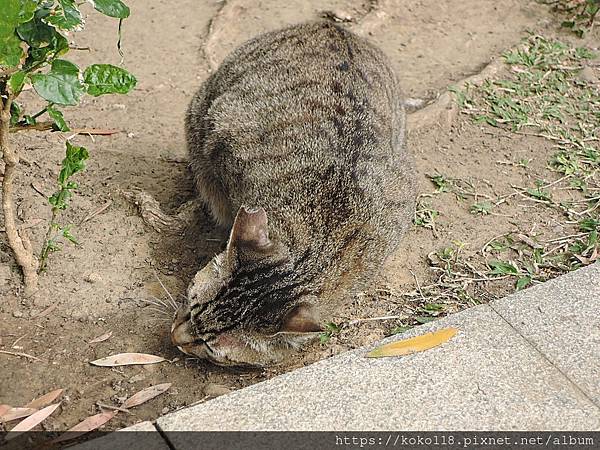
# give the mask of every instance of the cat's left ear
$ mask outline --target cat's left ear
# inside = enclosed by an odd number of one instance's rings
[[[227,247],[227,253],[231,254],[234,248],[239,247],[259,251],[267,250],[272,246],[272,242],[269,238],[267,215],[263,208],[257,208],[253,209],[242,206],[239,210],[234,221]]]

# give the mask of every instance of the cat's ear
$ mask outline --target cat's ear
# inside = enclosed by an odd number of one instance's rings
[[[317,308],[313,305],[309,303],[300,303],[285,315],[280,332],[287,333],[306,333],[319,332],[323,331],[320,321],[320,317]]]
[[[227,247],[228,253],[231,253],[232,249],[236,247],[248,247],[257,250],[266,250],[273,244],[269,238],[267,215],[263,208],[259,208],[253,209],[242,206],[239,210],[234,221]]]

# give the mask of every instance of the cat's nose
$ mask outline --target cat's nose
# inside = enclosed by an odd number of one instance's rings
[[[171,340],[174,345],[178,347],[193,343],[196,340],[189,330],[190,324],[190,315],[189,311],[184,308],[180,308],[177,312],[172,325],[171,330]]]

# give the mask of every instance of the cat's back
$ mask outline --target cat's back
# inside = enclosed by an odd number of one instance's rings
[[[303,250],[310,246],[324,258],[332,256],[338,259],[342,248],[361,243],[354,253],[365,253],[367,244],[376,261],[393,249],[411,222],[414,205],[414,165],[404,146],[405,118],[401,95],[396,78],[385,55],[369,42],[334,24],[322,21],[299,25],[262,35],[248,42],[231,54],[205,83],[192,102],[187,117],[188,145],[199,191],[208,202],[215,218],[229,226],[240,205],[261,206],[267,211],[272,232],[293,249]]]

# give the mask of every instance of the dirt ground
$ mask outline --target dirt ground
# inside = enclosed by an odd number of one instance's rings
[[[173,295],[180,297],[193,273],[220,248],[220,237],[206,217],[182,238],[160,234],[145,226],[136,209],[123,197],[122,192],[141,188],[155,196],[167,210],[174,210],[193,195],[183,137],[183,115],[193,92],[226,54],[250,36],[288,24],[319,17],[325,9],[352,20],[346,25],[375,41],[390,57],[409,98],[433,99],[453,83],[479,71],[504,50],[518,43],[528,30],[556,35],[559,21],[542,4],[520,0],[468,0],[457,2],[384,0],[366,1],[292,1],[258,0],[237,1],[181,0],[174,8],[172,3],[153,0],[128,0],[132,14],[123,27],[124,64],[139,80],[138,88],[128,96],[87,97],[80,106],[64,111],[73,126],[122,130],[111,136],[77,136],[73,142],[88,147],[91,155],[86,171],[77,177],[80,187],[63,221],[74,224],[80,246],[65,245],[64,250],[51,256],[49,272],[41,278],[41,291],[32,299],[20,295],[20,277],[4,235],[0,234],[0,349],[34,355],[39,361],[0,353],[0,403],[18,406],[58,387],[67,389],[60,411],[44,423],[47,430],[65,430],[99,409],[95,403],[113,404],[149,385],[167,382],[174,384],[168,393],[135,409],[134,414],[119,414],[104,429],[115,429],[167,413],[225,391],[238,389],[291,369],[380,338],[395,324],[384,321],[360,321],[326,344],[316,344],[287,365],[262,371],[227,370],[186,358],[169,344],[169,318],[155,311],[144,300],[166,297],[155,276],[155,271]],[[524,185],[542,169],[551,150],[547,142],[532,136],[507,136],[498,130],[485,129],[459,118],[449,127],[438,125],[410,129],[410,145],[416,156],[421,193],[435,190],[426,175],[441,173],[488,186]],[[413,290],[416,278],[425,284],[433,278],[425,257],[455,240],[470,242],[467,251],[477,251],[491,238],[515,227],[555,226],[543,212],[530,211],[525,218],[514,204],[493,217],[475,216],[448,194],[430,199],[441,214],[437,231],[414,227],[376,284],[389,293]],[[45,197],[52,193],[67,134],[28,132],[14,136],[27,160],[18,179],[19,214],[39,249],[49,214]],[[90,12],[85,31],[75,36],[78,45],[91,50],[75,52],[71,59],[83,67],[92,62],[120,63],[116,47],[116,22]],[[410,313],[410,307],[392,294],[359,296],[331,321],[361,319]],[[155,365],[113,369],[90,366],[89,361],[119,352],[144,352],[163,356],[170,361]],[[500,160],[514,160],[533,157],[528,173],[496,163]],[[114,334],[105,343],[87,344],[90,339],[109,331]],[[107,204],[106,210],[84,222],[85,218]],[[501,285],[498,296],[511,289]]]

